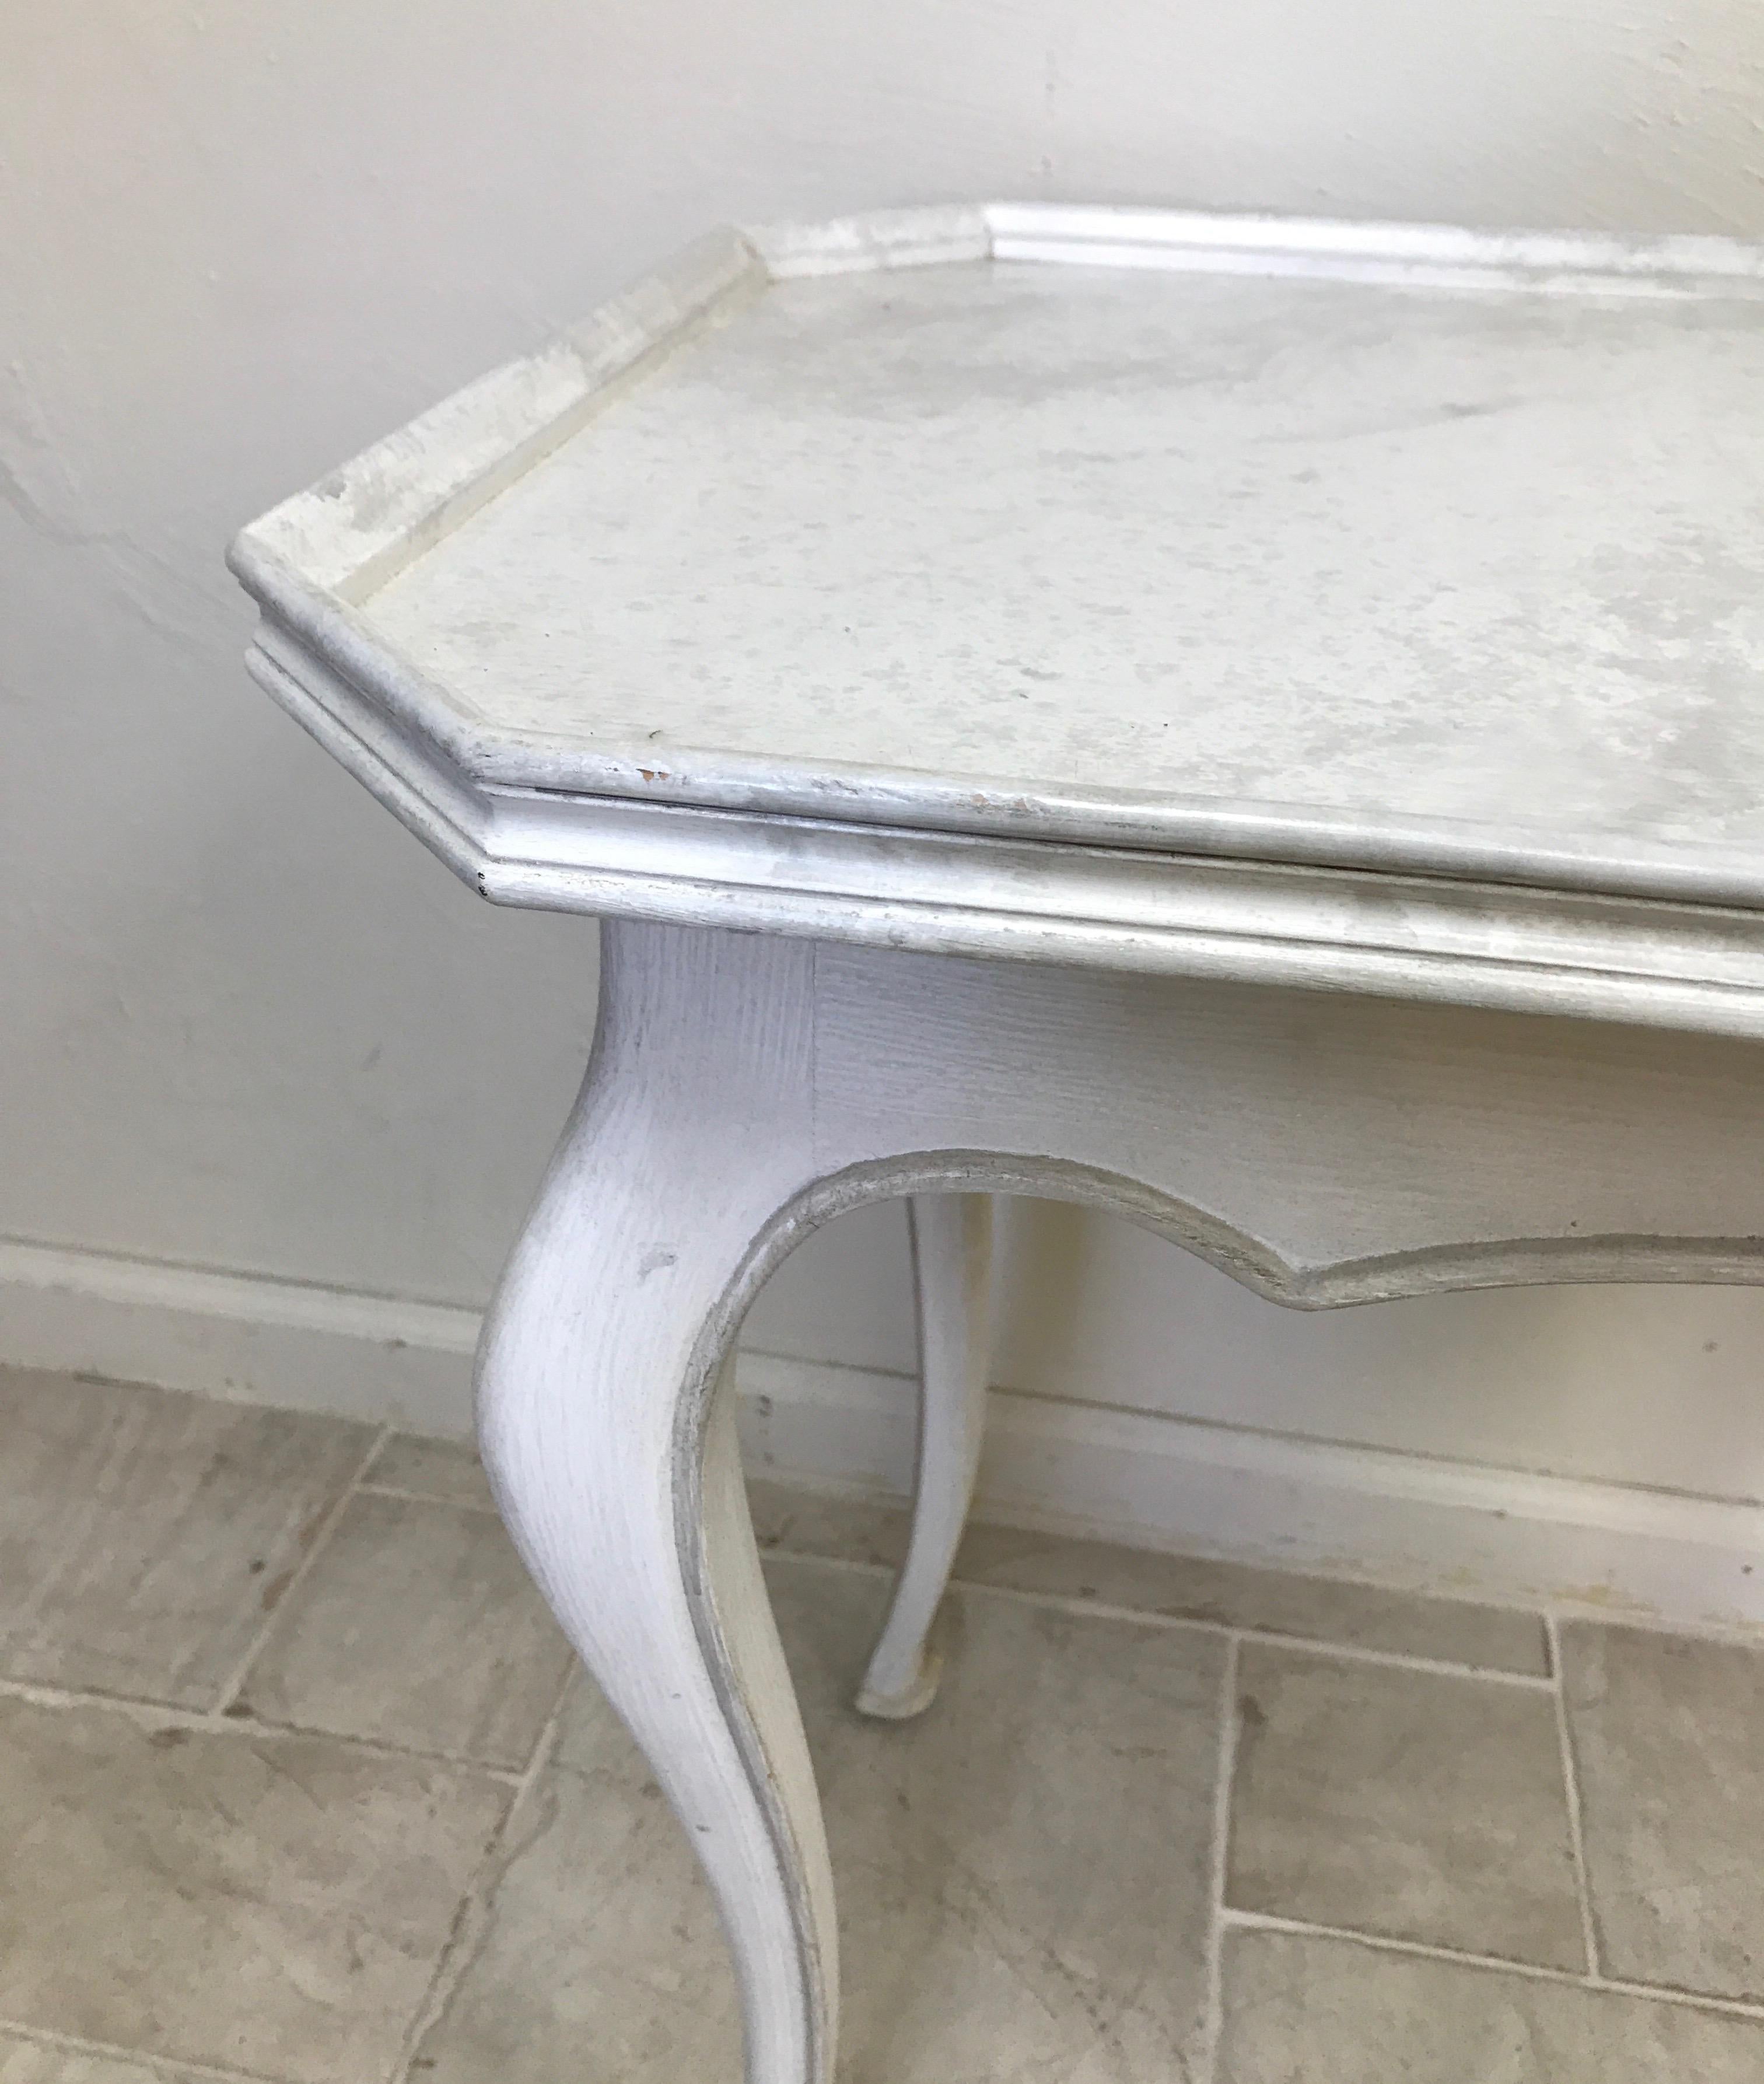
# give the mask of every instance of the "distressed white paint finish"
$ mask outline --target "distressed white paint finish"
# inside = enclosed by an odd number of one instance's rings
[[[1764,255],[1750,248],[1000,208],[721,239],[626,300],[579,346],[489,383],[244,533],[233,562],[265,611],[254,668],[313,733],[486,895],[618,916],[595,1065],[485,1336],[480,1423],[502,1505],[538,1576],[699,1841],[740,1962],[755,2084],[825,2084],[834,2048],[835,1925],[813,1788],[735,1476],[725,1359],[736,1320],[769,1266],[816,1221],[882,1194],[1050,1194],[1116,1209],[1179,1239],[1268,1296],[1305,1307],[1516,1281],[1764,1278],[1758,1148],[1764,898],[1752,826],[1764,765],[1751,714],[1758,508],[1732,473],[1764,460],[1732,418],[1764,375]],[[922,1641],[971,1480],[973,1434],[927,1411],[922,1534],[870,1701],[907,1710],[926,1696]]]
[[[1764,1065],[1755,1043],[1177,978],[941,958],[628,922],[608,926],[601,1040],[577,1109],[494,1308],[480,1362],[480,1427],[503,1512],[571,1636],[634,1730],[706,1861],[741,1968],[753,2084],[824,2084],[831,2071],[834,1963],[830,1891],[812,1786],[714,1392],[741,1313],[772,1265],[813,1226],[859,1202],[892,1195],[1012,1191],[1089,1201],[1147,1223],[1281,1301],[1312,1307],[1492,1282],[1626,1278],[1756,1281],[1764,1277]]]
[[[603,956],[603,1016],[584,1091],[534,1213],[498,1290],[480,1353],[479,1438],[505,1519],[566,1630],[646,1754],[709,1874],[734,1944],[747,2018],[748,2071],[757,2084],[830,2078],[836,1990],[836,1933],[825,1844],[800,1723],[767,1604],[738,1472],[723,1358],[766,1244],[788,1239],[791,1207],[814,1175],[810,947],[773,941],[710,942],[654,932],[611,942]]]
[[[984,1439],[992,1340],[992,1204],[984,1195],[924,1195],[909,1201],[920,1341],[920,1382],[914,1514],[908,1548],[890,1605],[857,1697],[859,1710],[883,1719],[904,1719],[922,1712],[935,1696],[941,1653],[929,1641],[971,1502]]]

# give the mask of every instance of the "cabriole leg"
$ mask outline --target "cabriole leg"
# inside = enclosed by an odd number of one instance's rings
[[[829,2084],[835,2036],[836,1942],[830,1871],[812,1770],[762,1577],[739,1467],[726,1353],[747,1264],[805,1180],[803,1018],[795,952],[734,945],[723,978],[714,939],[632,930],[608,935],[601,1032],[582,1100],[498,1294],[480,1353],[480,1439],[505,1519],[567,1633],[628,1728],[692,1837],[716,1893],[742,1989],[749,2084]]]
[[[861,1713],[886,1719],[905,1719],[922,1712],[935,1696],[941,1658],[928,1638],[944,1594],[969,1510],[982,1442],[992,1345],[992,1201],[984,1194],[923,1194],[908,1201],[918,1311],[921,1377],[915,1507],[908,1552],[856,1702]]]

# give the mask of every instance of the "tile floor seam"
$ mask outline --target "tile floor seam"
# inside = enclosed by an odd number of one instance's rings
[[[1607,1629],[1631,1629],[1674,1641],[1756,1652],[1764,1651],[1764,1624],[1707,1618],[1694,1620],[1664,1617],[1656,1608],[1639,1603],[1630,1605],[1571,1603],[1551,1600],[1541,1609],[1560,1626],[1587,1625]]]
[[[1551,1677],[1350,1643],[1260,1629],[1250,1624],[1167,1614],[1091,1598],[992,1584],[963,1577],[958,1570],[950,1578],[951,1586],[984,1595],[1031,1603],[1081,1617],[1094,1616],[1220,1637],[1240,1637],[1244,1641],[1341,1659],[1491,1682],[1535,1692],[1551,1691]],[[782,1560],[894,1579],[899,1566],[787,1549],[775,1545],[762,1551],[762,1561]],[[1524,1611],[1541,1619],[1538,1608]]]
[[[1438,1675],[1511,1686],[1525,1691],[1546,1692],[1552,1689],[1552,1682],[1547,1676],[1516,1672],[1501,1667],[1475,1666],[1456,1661],[1426,1657],[1419,1654],[1386,1650],[1327,1639],[1298,1636],[1240,1625],[1234,1629],[1246,1642],[1347,1662],[1418,1671]]]
[[[255,1715],[217,1714],[204,1719],[202,1727],[246,1732],[273,1738],[295,1737],[335,1742],[378,1756],[467,1771],[512,1788],[520,1787],[523,1770],[493,1764],[466,1754],[421,1749],[398,1744],[390,1740],[311,1725],[279,1722]]]
[[[53,1712],[91,1709],[123,1714],[133,1722],[237,1738],[299,1738],[330,1743],[371,1756],[465,1771],[513,1786],[519,1784],[520,1773],[464,1756],[413,1750],[379,1739],[305,1725],[274,1723],[253,1715],[237,1716],[215,1710],[192,1709],[148,1698],[49,1686],[38,1682],[0,1679],[0,1700],[14,1700]]]
[[[1227,1638],[1220,1691],[1220,1718],[1216,1758],[1210,1864],[1206,1974],[1206,2002],[1195,2084],[1215,2084],[1224,2023],[1223,1965],[1225,1896],[1228,1876],[1229,1831],[1237,1747],[1237,1701],[1242,1636],[1234,1632]]]
[[[1600,1975],[1584,1974],[1507,1956],[1479,1954],[1348,1927],[1321,1924],[1269,1913],[1226,1908],[1220,1913],[1227,1930],[1262,1931],[1298,1938],[1319,1938],[1357,1945],[1374,1951],[1433,1961],[1581,1989],[1660,2002],[1683,2009],[1764,2023],[1764,2003]]]
[[[409,1487],[377,1482],[370,1476],[355,1484],[356,1495],[384,1497],[428,1504],[437,1504],[499,1519],[501,1515],[493,1503],[439,1494],[436,1491],[413,1489]]]
[[[230,2069],[173,2056],[161,2054],[0,2017],[0,2033],[43,2048],[98,2057],[149,2069],[162,2078],[212,2079],[214,2084],[292,2084],[290,2080],[272,2073]]]
[[[375,1465],[384,1454],[397,1430],[387,1421],[380,1425],[375,1438],[365,1460],[353,1480],[353,1488],[357,1489],[371,1481],[371,1473]]]
[[[123,1713],[137,1721],[150,1717],[163,1725],[205,1731],[213,1728],[231,1729],[241,1726],[238,1718],[218,1719],[213,1710],[190,1708],[150,1696],[109,1692],[94,1688],[69,1688],[36,1680],[0,1677],[0,1698],[52,1709],[90,1708]]]
[[[1577,1762],[1566,1701],[1566,1682],[1557,1620],[1552,1613],[1545,1615],[1545,1625],[1554,1679],[1553,1688],[1567,1815],[1570,1845],[1588,1976],[1596,1978],[1601,1973],[1601,1959],[1585,1852],[1584,1810]]]
[[[260,1623],[242,1657],[235,1662],[212,1705],[211,1713],[218,1718],[236,1701],[288,1601],[311,1572],[318,1557],[323,1553],[349,1502],[357,1495],[361,1481],[382,1451],[393,1429],[382,1425],[349,1478],[341,1486],[336,1497],[324,1515],[307,1550]]]
[[[565,1706],[582,1671],[578,1662],[572,1663],[521,1773],[513,1780],[511,1795],[502,1818],[456,1904],[448,1938],[383,2084],[409,2084],[412,2068],[426,2034],[445,2014],[447,2006],[476,1958],[485,1930],[484,1913],[492,1895],[489,1884],[501,1858],[510,1828],[552,1757]]]

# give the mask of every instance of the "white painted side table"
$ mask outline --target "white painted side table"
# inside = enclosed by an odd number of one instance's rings
[[[827,2084],[838,1986],[831,1885],[814,1790],[740,1487],[724,1361],[747,1302],[798,1237],[843,1208],[915,1196],[927,1356],[920,1527],[868,1690],[872,1708],[909,1713],[929,1696],[920,1653],[968,1496],[985,1365],[986,1195],[1000,1190],[1092,1201],[1156,1227],[1279,1301],[1307,1307],[1503,1281],[1764,1279],[1764,251],[1715,239],[1616,240],[1001,205],[711,238],[539,355],[489,376],[244,532],[231,559],[264,611],[252,670],[383,802],[489,897],[605,917],[603,1010],[586,1086],[497,1296],[480,1356],[480,1436],[503,1511],[531,1568],[696,1840],[740,1968],[751,2084]]]

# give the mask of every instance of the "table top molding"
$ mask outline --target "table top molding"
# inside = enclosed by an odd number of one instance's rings
[[[489,717],[412,659],[376,616],[380,593],[683,349],[724,327],[778,283],[1003,260],[1054,266],[1241,275],[1604,300],[1764,298],[1764,247],[1711,237],[1648,239],[1000,203],[711,234],[542,351],[484,377],[240,533],[229,561],[264,612],[249,663],[258,679],[463,877],[497,901],[981,954],[1225,976],[1745,1033],[1764,1033],[1764,854],[1748,845],[1357,808],[1042,782],[667,743],[659,750],[565,742]]]
[[[352,773],[458,874],[493,903],[795,935],[947,954],[1175,973],[1764,1038],[1764,916],[1738,908],[1617,900],[1558,891],[965,835],[553,794],[472,783],[402,733],[341,675],[266,629],[250,660],[254,676]]]

